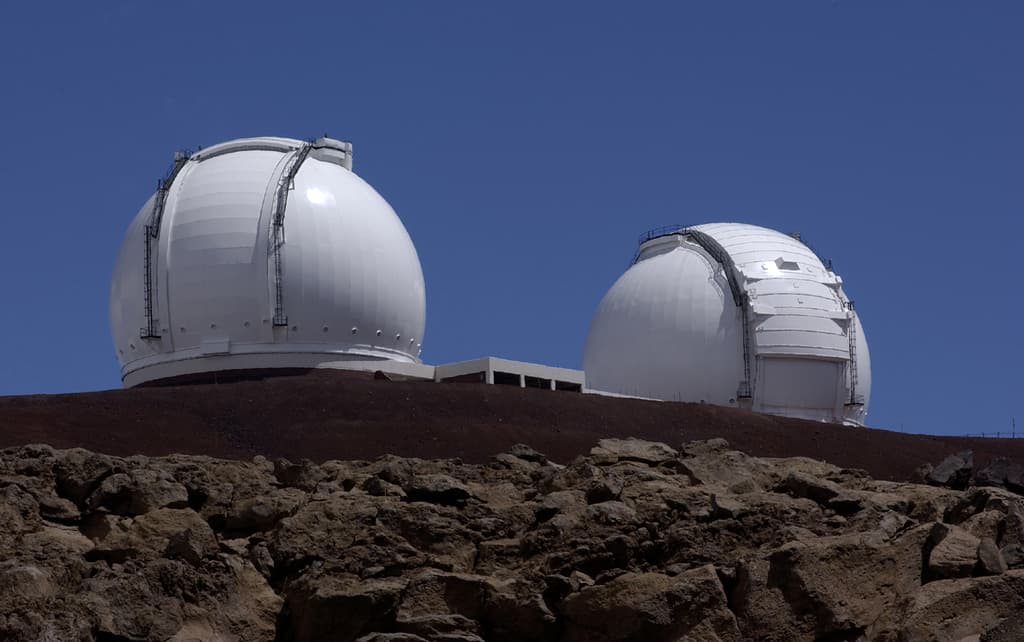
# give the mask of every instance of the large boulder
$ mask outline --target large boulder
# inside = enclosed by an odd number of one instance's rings
[[[973,451],[965,450],[947,457],[924,476],[928,484],[958,489],[965,489],[969,484],[973,468]]]
[[[473,496],[465,484],[447,475],[440,474],[413,475],[402,487],[409,501],[420,501],[451,506],[461,506]]]
[[[290,633],[294,642],[318,642],[324,640],[349,642],[374,631],[393,630],[405,581],[393,579],[380,579],[362,580],[354,576],[337,576],[326,573],[308,573],[286,588],[286,602]]]
[[[979,538],[956,526],[935,523],[927,545],[930,549],[925,565],[925,581],[940,579],[960,578],[971,576],[978,560]]]
[[[1006,488],[1017,493],[1024,494],[1024,464],[1002,457],[992,459],[986,466],[975,472],[974,478],[977,485],[982,486],[993,486]]]
[[[942,580],[928,583],[915,593],[907,607],[899,633],[900,639],[915,642],[919,640],[943,640],[958,641],[981,635],[1004,619],[1019,614],[1024,608],[1024,571],[1010,571],[996,576]]]
[[[856,533],[837,536],[798,540],[785,545],[771,554],[767,580],[769,586],[779,590],[794,613],[807,615],[816,636],[849,636],[849,640],[863,634],[869,639],[883,636],[898,624],[898,611],[901,604],[919,589],[923,547],[931,531],[931,525],[914,528],[895,540],[889,540],[882,532]],[[750,600],[757,599],[758,591],[750,591]]]
[[[190,509],[168,509],[164,508],[149,512],[136,518],[121,518],[109,523],[109,530],[100,533],[95,547],[86,553],[87,559],[104,560],[114,563],[120,563],[130,559],[154,559],[160,557],[181,557],[194,564],[219,552],[216,536],[206,521]]]
[[[232,502],[226,517],[224,526],[227,530],[248,532],[263,531],[271,530],[280,520],[295,513],[298,509],[307,499],[306,494],[299,490],[290,488],[272,490],[266,494],[258,495]]]
[[[562,638],[565,642],[592,641],[643,640],[653,642],[684,640],[741,640],[740,633],[714,568],[709,564],[673,577],[657,573],[626,573],[603,585],[592,586],[570,596],[562,602],[561,610],[565,617],[565,631]]]
[[[165,471],[142,468],[125,473],[115,473],[105,478],[87,499],[87,508],[92,511],[103,509],[113,514],[132,516],[141,515],[160,508],[188,508],[188,493],[186,488]]]
[[[664,443],[647,441],[633,438],[626,439],[601,439],[598,443],[590,452],[592,458],[599,464],[613,464],[618,462],[629,461],[654,466],[674,460],[678,457],[678,452]]]

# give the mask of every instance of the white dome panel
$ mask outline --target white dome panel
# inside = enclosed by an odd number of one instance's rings
[[[715,269],[710,258],[699,253],[675,247],[637,263],[616,282],[599,305],[586,340],[583,365],[589,388],[622,394],[670,400],[697,401],[726,405],[736,396],[736,387],[742,372],[740,318],[731,300],[728,285],[715,277]],[[654,372],[669,376],[651,376]]]
[[[351,145],[323,138],[311,144],[279,137],[232,140],[180,160],[166,189],[150,198],[129,227],[112,279],[110,313],[112,332],[126,385],[225,369],[225,355],[245,355],[246,368],[307,367],[353,359],[388,359],[417,363],[425,322],[425,287],[417,253],[401,221],[383,198],[351,171]]]
[[[583,362],[588,389],[652,398],[739,406],[770,413],[837,422],[863,423],[870,394],[870,359],[860,322],[841,288],[842,281],[800,240],[763,227],[729,223],[660,230],[644,238],[634,264],[611,288],[596,310],[585,345]]]

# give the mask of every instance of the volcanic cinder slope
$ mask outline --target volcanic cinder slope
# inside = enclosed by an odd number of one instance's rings
[[[295,376],[221,384],[189,385],[73,394],[0,397],[0,447],[42,442],[57,448],[81,447],[108,454],[157,456],[178,453],[249,459],[254,455],[323,461],[329,459],[369,459],[385,454],[426,458],[459,458],[468,463],[482,463],[516,443],[528,443],[561,464],[588,452],[598,438],[631,436],[674,444],[722,436],[736,448],[756,456],[803,456],[865,470],[879,479],[907,480],[922,462],[936,462],[955,452],[972,448],[978,466],[999,455],[1024,461],[1024,439],[980,439],[905,434],[883,430],[851,428],[697,404],[657,402],[475,384],[384,381],[367,374],[322,370]],[[978,426],[963,426],[964,433],[979,431]]]

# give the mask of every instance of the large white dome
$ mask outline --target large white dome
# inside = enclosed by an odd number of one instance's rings
[[[584,348],[583,366],[588,389],[665,400],[696,402],[748,408],[758,412],[863,425],[870,395],[870,355],[860,320],[842,289],[842,281],[811,249],[793,237],[758,226],[724,223],[662,229],[645,235],[634,263],[604,296],[593,318]]]
[[[112,333],[125,385],[222,370],[316,367],[341,361],[383,359],[417,363],[425,324],[425,287],[419,259],[407,231],[388,203],[369,185],[351,171],[351,144],[324,138],[311,143],[283,138],[254,138],[229,141],[188,156],[179,155],[169,175],[135,217],[121,246],[111,285],[110,314]]]

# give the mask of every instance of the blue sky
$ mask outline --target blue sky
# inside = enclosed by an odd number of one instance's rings
[[[106,317],[109,276],[125,228],[167,167],[173,151],[254,134],[310,138],[325,133],[355,142],[355,169],[387,198],[402,218],[419,251],[429,292],[424,360],[439,363],[488,354],[578,368],[589,318],[604,292],[628,265],[640,232],[664,224],[734,220],[798,232],[837,266],[858,306],[872,350],[874,385],[870,424],[916,432],[955,433],[1007,430],[1022,395],[1019,276],[1024,188],[1024,5],[1018,2],[787,1],[622,3],[330,2],[40,2],[6,4],[0,28],[0,127],[6,149],[0,161],[5,240],[0,269],[5,276],[0,331],[0,394],[83,391],[120,385]]]

